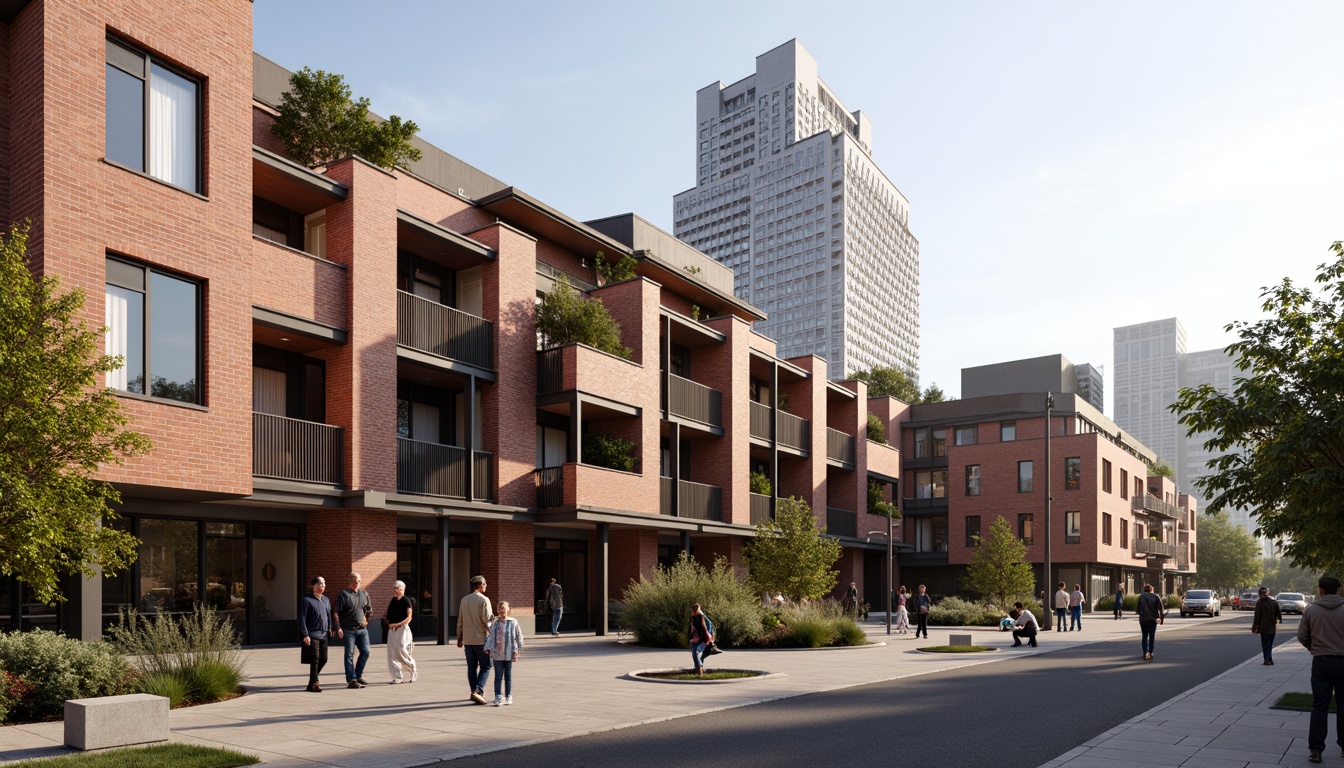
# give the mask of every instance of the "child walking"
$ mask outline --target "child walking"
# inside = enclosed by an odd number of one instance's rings
[[[487,633],[485,648],[492,661],[495,675],[494,688],[495,695],[494,706],[512,705],[512,665],[517,659],[523,644],[523,636],[518,622],[509,616],[510,604],[506,601],[500,601],[497,605],[497,620],[492,624]],[[504,694],[501,698],[501,685]]]

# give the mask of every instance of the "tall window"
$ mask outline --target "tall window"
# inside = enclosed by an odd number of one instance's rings
[[[1128,471],[1122,468],[1120,471],[1120,478],[1119,482],[1121,499],[1129,499],[1129,478]]]
[[[1033,461],[1018,461],[1018,493],[1025,493],[1033,491]]]
[[[1102,490],[1106,493],[1112,493],[1112,466],[1111,461],[1102,459]]]
[[[980,465],[967,465],[965,468],[966,477],[965,478],[965,492],[967,496],[980,496],[980,487],[981,469]]]
[[[947,470],[935,470],[915,472],[915,487],[917,499],[927,499],[942,498],[946,497]]]
[[[959,427],[955,429],[954,434],[955,445],[959,446],[976,444],[977,440],[977,428],[973,426],[968,427]]]
[[[1081,457],[1069,457],[1065,459],[1065,490],[1079,490],[1081,487]]]
[[[932,456],[936,458],[947,456],[947,430],[944,428],[932,429]]]
[[[1120,547],[1123,549],[1129,549],[1129,524],[1128,520],[1122,518],[1119,522],[1119,529]]]
[[[1066,531],[1066,544],[1078,544],[1081,540],[1081,513],[1074,511],[1065,513]]]
[[[1102,532],[1103,544],[1108,545],[1112,545],[1112,516],[1108,513],[1103,513],[1102,518]]]
[[[1034,515],[1031,513],[1022,513],[1018,515],[1018,536],[1024,544],[1029,545],[1034,544]]]
[[[1000,427],[1000,440],[1003,442],[1016,441],[1016,422],[1001,422]]]
[[[929,433],[928,429],[921,428],[914,430],[913,458],[918,459],[928,458],[928,437]]]
[[[109,38],[106,42],[106,115],[105,156],[109,160],[194,192],[200,192],[200,86],[198,82],[176,73],[146,54]]]
[[[980,543],[981,527],[981,519],[979,515],[966,516],[966,547],[971,548],[978,547]]]
[[[125,366],[107,374],[107,386],[117,390],[191,403],[201,404],[200,293],[199,284],[148,268],[109,257],[106,261],[105,341],[107,354],[124,356]]]

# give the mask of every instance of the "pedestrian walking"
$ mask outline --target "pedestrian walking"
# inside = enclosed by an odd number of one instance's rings
[[[918,593],[914,595],[912,600],[913,610],[917,621],[915,634],[915,638],[920,637],[921,633],[926,640],[928,636],[928,617],[931,610],[931,597],[927,594],[925,585],[921,584],[918,588]]]
[[[1081,619],[1082,605],[1085,599],[1085,595],[1081,590],[1079,584],[1075,584],[1069,598],[1070,630],[1076,629],[1081,632]]]
[[[1164,622],[1165,611],[1161,598],[1154,594],[1152,584],[1145,584],[1139,597],[1137,609],[1141,632],[1141,640],[1144,660],[1151,660],[1153,656],[1157,626]]]
[[[310,692],[321,692],[319,676],[328,659],[328,643],[334,619],[330,601],[324,594],[326,584],[322,576],[314,576],[310,583],[310,594],[304,596],[300,601],[298,615],[299,628],[303,644],[301,660],[309,666],[309,678],[306,690]]]
[[[348,688],[356,689],[368,687],[363,675],[370,653],[368,625],[373,610],[369,594],[361,588],[362,578],[358,572],[351,572],[348,578],[348,587],[339,594],[335,606],[337,637],[345,643],[344,668]],[[354,658],[358,649],[358,660]]]
[[[1054,610],[1056,622],[1055,631],[1067,631],[1066,620],[1066,616],[1069,605],[1069,594],[1066,590],[1064,581],[1058,584],[1058,589],[1054,596]]]
[[[524,644],[523,634],[517,621],[509,616],[510,604],[501,600],[498,604],[495,620],[488,631],[485,648],[492,661],[495,675],[494,692],[494,706],[512,705],[512,669]]]
[[[857,616],[860,612],[857,587],[855,582],[851,582],[850,586],[846,592],[841,605],[848,611],[854,611]]]
[[[1114,619],[1119,621],[1122,617],[1124,595],[1125,593],[1123,587],[1117,589],[1115,594]]]
[[[907,608],[907,604],[909,596],[906,587],[902,585],[896,598],[896,624],[895,631],[899,634],[908,634],[910,626],[909,621],[909,614]]]
[[[1328,729],[1328,709],[1333,694],[1339,704],[1344,704],[1344,607],[1344,598],[1339,595],[1341,583],[1337,577],[1323,575],[1318,582],[1318,599],[1306,608],[1298,625],[1297,640],[1310,651],[1312,658],[1311,682],[1313,698],[1308,737],[1309,762],[1321,763]],[[1336,726],[1337,743],[1344,757],[1344,706],[1337,709]],[[1257,608],[1267,598],[1263,597],[1257,603]]]
[[[1264,665],[1273,665],[1272,650],[1278,624],[1282,622],[1282,613],[1277,601],[1269,597],[1267,587],[1260,587],[1259,592],[1259,597],[1256,603],[1251,628],[1251,632],[1259,635]]]
[[[417,681],[418,675],[417,666],[413,656],[413,641],[412,632],[409,625],[414,615],[414,609],[410,598],[405,594],[406,584],[399,580],[393,583],[393,596],[390,601],[386,614],[388,625],[387,650],[387,662],[392,684]]]
[[[699,603],[694,603],[691,608],[691,614],[688,629],[688,639],[695,672],[699,675],[704,675],[703,660],[706,648],[714,642],[714,628],[711,620],[703,614]]]
[[[1013,647],[1022,647],[1022,639],[1027,639],[1030,647],[1038,647],[1037,636],[1039,625],[1034,615],[1020,602],[1015,602],[1014,609],[1016,616],[1016,628],[1013,632],[1014,642]]]
[[[484,691],[491,671],[491,660],[485,649],[486,637],[493,618],[493,613],[490,600],[485,595],[487,584],[483,575],[472,576],[470,583],[473,590],[460,601],[457,625],[457,646],[464,649],[465,653],[470,694],[470,700],[479,705],[485,705]]]
[[[551,578],[547,589],[546,604],[551,614],[551,633],[553,637],[559,635],[559,628],[564,608],[563,590],[555,578]]]

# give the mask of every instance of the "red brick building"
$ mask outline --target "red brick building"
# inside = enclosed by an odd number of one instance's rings
[[[93,638],[121,606],[177,613],[202,602],[233,617],[251,644],[293,640],[296,600],[319,573],[335,588],[350,570],[360,571],[380,614],[398,577],[419,601],[415,634],[447,640],[470,575],[485,574],[492,595],[526,616],[554,576],[566,589],[565,628],[605,628],[606,605],[629,582],[685,550],[706,563],[720,554],[740,563],[743,544],[779,496],[800,495],[845,546],[840,582],[857,581],[869,602],[882,601],[886,519],[866,514],[869,482],[877,480],[888,500],[902,470],[897,449],[865,439],[867,414],[878,413],[895,436],[903,405],[868,398],[862,382],[832,382],[820,358],[778,359],[774,342],[751,331],[762,313],[732,297],[732,275],[718,264],[632,215],[582,223],[427,144],[414,168],[388,171],[351,156],[312,170],[290,161],[268,130],[290,73],[251,53],[253,5],[245,0],[187,0],[171,4],[0,1],[0,219],[32,221],[30,248],[38,270],[86,293],[89,322],[107,326],[106,349],[128,363],[106,380],[155,450],[102,474],[123,493],[122,520],[143,542],[130,572],[66,585],[71,601],[58,609],[29,601],[20,582],[0,579],[0,627],[50,627]],[[538,351],[533,306],[563,275],[618,319],[629,361],[578,344]],[[625,438],[636,447],[635,471],[616,471],[581,462],[585,433]],[[597,263],[636,258],[636,277],[601,287]],[[771,479],[771,494],[751,493],[753,471]]]

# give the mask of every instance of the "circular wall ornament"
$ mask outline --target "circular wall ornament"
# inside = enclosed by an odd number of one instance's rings
[[[276,568],[272,563],[268,563],[263,566],[261,573],[263,577],[266,581],[273,581],[276,575]]]

